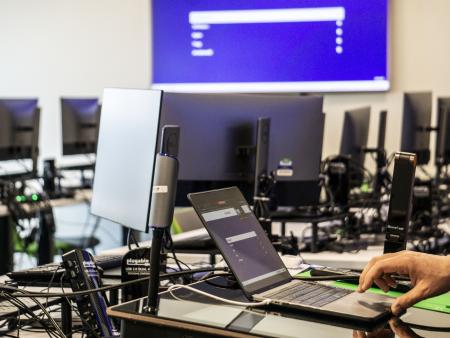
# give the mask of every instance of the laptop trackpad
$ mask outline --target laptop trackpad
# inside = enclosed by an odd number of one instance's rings
[[[366,293],[364,294],[354,292],[338,300],[327,305],[322,308],[324,310],[336,312],[348,315],[352,317],[374,318],[388,312],[393,299],[386,296]]]

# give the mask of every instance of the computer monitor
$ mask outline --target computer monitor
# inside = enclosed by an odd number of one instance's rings
[[[414,93],[404,93],[402,131],[401,142],[401,151],[406,152],[415,153],[417,156],[417,165],[427,165],[430,159],[430,140],[431,122],[432,100],[432,92],[418,92]]]
[[[450,162],[450,98],[448,97],[446,98],[438,98],[438,129],[436,141],[436,163],[442,165],[448,165]]]
[[[384,151],[385,147],[386,126],[387,120],[387,112],[388,111],[384,110],[380,112],[378,129],[377,144],[377,149],[380,151]]]
[[[63,155],[67,155],[88,154],[96,152],[98,132],[98,126],[100,118],[100,114],[101,106],[100,106],[97,98],[61,98],[62,128],[63,150]]]
[[[257,92],[314,92],[385,91],[389,89],[388,54],[388,28],[389,0],[335,0],[331,1],[309,0],[152,0],[152,88],[182,92]]]
[[[189,205],[186,197],[187,193],[237,185],[245,194],[248,201],[252,201],[255,167],[256,121],[262,117],[271,118],[268,170],[278,170],[276,190],[279,205],[294,206],[317,204],[320,192],[318,184],[322,147],[324,116],[322,112],[323,98],[318,96],[256,95],[232,94],[187,94],[166,92],[163,96],[161,119],[161,125],[174,124],[180,126],[179,162],[180,160],[177,200],[177,205]]]
[[[264,175],[265,176],[268,177],[269,174],[268,169],[268,165],[270,146],[270,118],[260,118],[257,120],[256,133],[256,144],[255,165],[254,188],[254,197],[259,197],[260,193],[262,193],[260,185],[260,181]]]
[[[385,168],[387,164],[387,159],[385,147],[386,126],[387,122],[387,110],[380,111],[378,129],[377,146],[375,150],[376,156],[376,166],[375,177],[373,183],[373,191],[376,196],[380,196],[382,187],[385,184],[386,178],[388,174]]]
[[[38,152],[39,128],[40,120],[40,110],[37,97],[28,99],[0,99],[0,161],[24,159],[31,159],[33,162],[33,170],[35,173],[36,168]]]
[[[364,175],[365,149],[367,146],[370,118],[370,106],[349,110],[345,112],[344,122],[340,150],[340,155],[342,155],[349,158],[348,167],[350,175],[350,185],[354,187],[359,186],[363,183]]]
[[[133,229],[143,231],[148,231],[148,222],[152,190],[154,166],[157,147],[162,92],[154,90],[112,89],[105,89],[103,95],[103,107],[100,125],[91,210],[93,214],[107,219]]]

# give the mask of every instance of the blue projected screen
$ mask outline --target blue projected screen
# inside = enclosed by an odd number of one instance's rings
[[[303,92],[320,91],[384,91],[389,89],[388,70],[388,0],[169,0],[153,0],[153,87],[173,91],[206,92],[280,92],[299,91]]]

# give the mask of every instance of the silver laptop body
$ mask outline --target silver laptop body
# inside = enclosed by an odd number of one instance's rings
[[[272,304],[278,306],[363,321],[376,321],[390,315],[389,309],[392,299],[386,296],[370,294],[362,294],[316,282],[296,280],[291,275],[279,256],[238,188],[232,187],[187,195],[190,201],[205,227],[216,244],[247,297],[256,301],[270,299]]]

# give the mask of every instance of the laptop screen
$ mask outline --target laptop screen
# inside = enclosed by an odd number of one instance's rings
[[[246,294],[251,295],[279,283],[290,280],[291,276],[256,218],[242,194],[236,187],[191,194],[188,197],[209,233],[221,252],[224,258]]]

